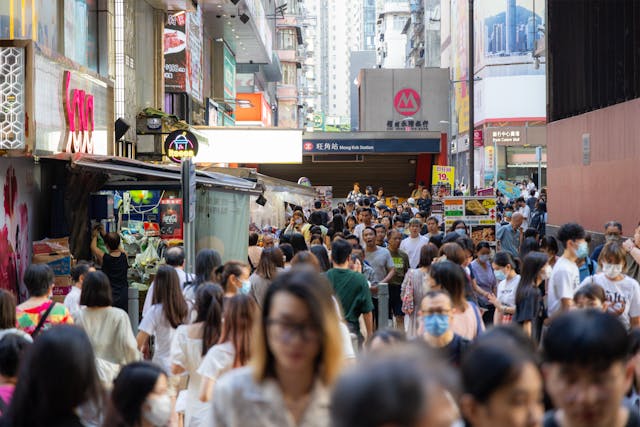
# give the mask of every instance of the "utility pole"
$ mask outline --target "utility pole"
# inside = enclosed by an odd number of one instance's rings
[[[468,165],[469,175],[469,195],[475,195],[475,181],[474,176],[475,164],[474,153],[475,155],[474,138],[474,81],[474,64],[475,60],[474,55],[474,47],[475,43],[474,38],[474,0],[468,0],[468,10],[469,14],[468,19],[468,29],[469,33],[468,42],[468,76],[469,98],[469,122],[468,126],[469,142]]]

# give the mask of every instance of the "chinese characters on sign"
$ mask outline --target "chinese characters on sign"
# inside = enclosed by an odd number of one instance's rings
[[[396,121],[390,120],[387,121],[387,130],[400,130],[425,131],[429,130],[429,122],[426,120],[421,121],[419,120],[408,120],[397,120]]]
[[[492,138],[492,142],[499,144],[497,145],[508,144],[522,144],[521,135],[521,130],[492,130],[491,133]]]
[[[79,89],[70,89],[71,71],[65,71],[63,83],[64,85],[64,105],[68,128],[67,141],[65,151],[71,153],[87,153],[92,154],[94,150],[93,135],[95,128],[94,101],[94,96]]]

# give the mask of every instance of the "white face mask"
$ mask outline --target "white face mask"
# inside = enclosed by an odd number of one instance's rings
[[[168,424],[171,416],[171,400],[168,394],[156,397],[151,397],[147,398],[146,402],[149,408],[144,408],[142,412],[142,416],[155,427],[163,427]]]
[[[547,280],[551,277],[552,271],[552,267],[546,264],[541,273],[541,279],[543,280]]]
[[[602,270],[606,277],[610,279],[614,279],[619,276],[622,272],[623,268],[623,264],[615,264],[603,263],[603,266]]]

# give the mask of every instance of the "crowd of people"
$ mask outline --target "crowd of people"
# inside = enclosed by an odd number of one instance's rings
[[[159,426],[333,426],[337,427],[430,426],[580,426],[609,427],[640,426],[640,284],[640,225],[632,238],[624,240],[621,225],[613,220],[605,225],[606,241],[589,254],[588,236],[578,223],[563,224],[553,238],[536,229],[534,214],[519,212],[521,201],[502,201],[505,224],[498,225],[499,246],[470,240],[468,225],[459,220],[445,227],[424,202],[419,208],[415,199],[401,204],[379,192],[374,202],[355,187],[353,197],[329,213],[318,203],[310,213],[293,206],[287,226],[274,235],[250,233],[247,260],[222,262],[219,252],[207,248],[196,255],[194,272],[184,272],[184,252],[178,247],[168,249],[147,294],[136,336],[125,311],[119,308],[120,290],[112,287],[114,267],[78,261],[72,272],[74,287],[62,304],[51,301],[54,273],[47,265],[31,265],[23,276],[30,298],[17,307],[14,295],[0,290],[0,426],[117,426],[136,427]],[[379,313],[378,291],[381,283],[389,286],[389,313]],[[99,260],[119,258],[117,236],[109,236],[109,253]],[[544,210],[544,195],[532,194],[534,212]],[[418,200],[430,199],[427,189],[419,188]]]

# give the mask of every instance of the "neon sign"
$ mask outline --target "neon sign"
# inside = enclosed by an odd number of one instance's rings
[[[165,140],[164,146],[165,150],[165,155],[172,161],[176,163],[181,163],[184,158],[192,158],[197,155],[199,146],[197,139],[193,133],[185,130],[178,130],[169,134]]]
[[[85,90],[75,89],[70,90],[71,71],[64,71],[64,107],[68,130],[65,151],[71,153],[87,153],[92,154],[94,149],[93,138],[93,133],[95,129],[94,96],[85,92]]]

